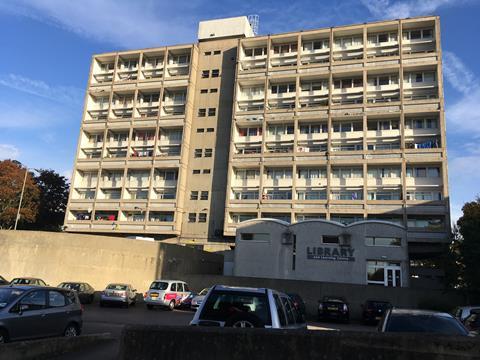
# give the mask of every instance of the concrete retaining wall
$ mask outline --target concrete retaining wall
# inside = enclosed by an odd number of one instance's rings
[[[103,290],[108,283],[115,282],[130,283],[139,291],[145,291],[154,279],[175,276],[186,273],[207,274],[223,274],[223,256],[177,245],[115,237],[64,233],[28,231],[0,231],[0,274],[9,280],[15,277],[29,276],[41,278],[49,284],[55,286],[64,281],[82,281],[90,283],[96,290]]]
[[[289,332],[280,330],[183,327],[132,327],[125,328],[121,341],[121,359],[136,360],[146,359],[193,360],[207,359],[214,360],[242,360],[247,359],[254,360],[281,359],[296,360],[338,359],[359,360],[373,359],[380,360],[408,360],[412,359],[433,360],[449,359],[453,360],[480,359],[480,343],[477,339],[421,335],[417,334],[392,334],[314,331]]]
[[[306,303],[308,318],[316,318],[318,301],[325,295],[343,296],[349,302],[351,318],[360,319],[362,310],[361,306],[367,299],[388,300],[396,307],[419,308],[437,310],[451,310],[458,305],[465,304],[463,297],[455,292],[447,292],[439,290],[426,290],[406,288],[389,288],[381,286],[348,284],[279,279],[209,275],[184,274],[183,278],[195,291],[217,284],[236,286],[265,287],[271,288],[288,293],[298,293]]]

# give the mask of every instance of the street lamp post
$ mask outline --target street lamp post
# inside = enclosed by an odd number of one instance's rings
[[[21,192],[19,204],[17,212],[16,220],[15,221],[14,230],[17,230],[17,225],[20,218],[21,204],[22,206],[23,197],[26,184],[27,177],[28,173],[28,168],[25,169],[25,174]]]

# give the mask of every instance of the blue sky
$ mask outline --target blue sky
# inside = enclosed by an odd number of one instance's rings
[[[480,49],[476,38],[480,32],[480,0],[426,0],[420,1],[370,0],[306,0],[302,1],[272,0],[215,1],[191,0],[182,2],[145,0],[92,0],[72,1],[50,0],[0,0],[0,47],[2,54],[0,58],[0,159],[15,158],[31,168],[51,168],[69,177],[75,153],[90,62],[92,54],[118,50],[194,42],[196,38],[197,24],[200,20],[252,14],[260,14],[260,34],[275,33],[366,22],[375,20],[434,14],[441,17],[448,141],[449,170],[452,217],[458,218],[462,204],[480,194],[480,111],[476,111],[480,103]]]

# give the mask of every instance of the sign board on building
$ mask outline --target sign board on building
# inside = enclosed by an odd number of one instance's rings
[[[307,259],[320,260],[345,261],[355,261],[354,254],[354,249],[350,247],[346,248],[334,247],[307,247]]]

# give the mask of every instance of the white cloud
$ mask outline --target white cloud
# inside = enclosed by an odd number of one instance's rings
[[[457,6],[470,1],[466,0],[429,0],[417,1],[413,0],[409,1],[374,0],[361,0],[362,4],[366,7],[375,18],[382,19],[393,19],[404,18],[422,15],[432,15],[441,7],[453,5]]]
[[[20,154],[19,150],[16,146],[8,144],[0,144],[0,160],[8,159],[17,160]]]
[[[65,104],[81,104],[83,97],[83,90],[74,87],[60,86],[52,86],[40,80],[31,79],[17,74],[9,74],[7,75],[0,76],[0,85],[5,86],[20,91],[34,95]]]
[[[86,38],[90,38],[98,41],[107,42],[129,48],[140,47],[157,46],[166,42],[171,43],[183,42],[194,37],[196,25],[184,10],[195,5],[198,1],[192,0],[182,8],[182,3],[170,2],[115,0],[90,0],[74,1],[52,0],[17,0],[13,2],[0,2],[0,11],[19,16],[24,16],[63,28]]]

